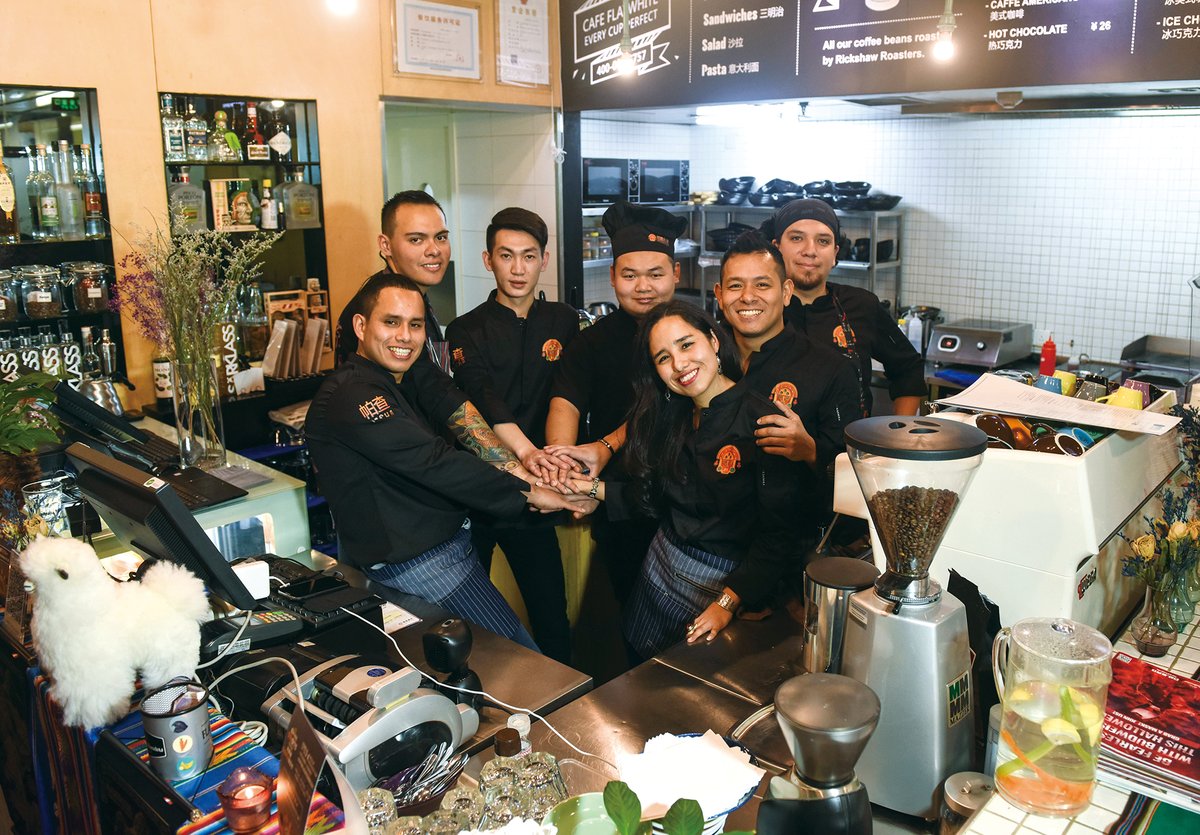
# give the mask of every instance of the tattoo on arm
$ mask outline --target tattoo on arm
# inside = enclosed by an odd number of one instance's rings
[[[453,413],[448,422],[448,426],[459,442],[468,450],[485,462],[507,471],[515,469],[519,464],[518,459],[508,448],[504,446],[473,404],[468,401]]]

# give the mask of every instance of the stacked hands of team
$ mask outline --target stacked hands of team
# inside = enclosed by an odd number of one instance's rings
[[[578,445],[548,445],[543,449],[532,448],[520,456],[520,466],[511,471],[534,487],[556,491],[565,498],[566,506],[561,501],[546,501],[544,506],[534,494],[529,497],[531,506],[544,513],[568,509],[579,519],[594,511],[604,496],[604,483],[598,479],[614,453],[603,442],[596,441]],[[802,421],[788,406],[775,403],[781,414],[765,416],[759,419],[760,428],[755,432],[757,445],[768,453],[782,456],[794,461],[810,460],[815,443]]]

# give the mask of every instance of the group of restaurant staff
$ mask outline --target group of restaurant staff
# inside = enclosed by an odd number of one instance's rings
[[[839,218],[825,202],[801,198],[781,206],[761,230],[744,233],[724,255],[714,293],[722,315],[719,322],[698,306],[672,299],[681,273],[673,249],[688,220],[656,207],[616,203],[602,217],[614,251],[610,277],[619,309],[582,330],[575,309],[538,298],[538,280],[549,261],[547,224],[526,208],[505,208],[492,217],[482,258],[497,284],[487,300],[442,330],[425,293],[445,276],[451,252],[445,213],[428,193],[406,190],[384,204],[378,244],[386,268],[368,278],[343,311],[337,327],[337,366],[312,401],[305,428],[321,489],[330,503],[339,538],[339,557],[374,581],[419,597],[567,664],[571,654],[563,569],[554,525],[566,513],[591,519],[592,533],[621,608],[621,629],[631,661],[648,658],[680,640],[710,641],[736,617],[762,617],[799,590],[805,560],[831,516],[832,488],[829,472],[846,424],[870,413],[871,359],[882,362],[897,413],[915,413],[925,392],[921,359],[874,294],[826,280],[838,258]],[[504,551],[530,616],[531,636],[489,579],[490,555],[497,544]]]

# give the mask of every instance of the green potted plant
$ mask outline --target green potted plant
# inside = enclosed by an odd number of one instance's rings
[[[25,517],[22,487],[38,479],[41,472],[36,451],[41,447],[58,443],[58,419],[48,408],[55,398],[51,387],[58,381],[54,376],[38,372],[22,375],[11,381],[0,381],[0,555],[0,565],[6,578],[9,557],[23,548],[30,538],[41,529],[41,519]],[[4,594],[4,584],[0,584],[0,595]]]

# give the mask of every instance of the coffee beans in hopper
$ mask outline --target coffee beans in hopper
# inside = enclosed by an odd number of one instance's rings
[[[947,489],[910,486],[879,491],[869,500],[868,505],[890,566],[895,572],[909,576],[924,576],[933,557],[933,552],[939,542],[959,500],[959,494]]]

